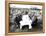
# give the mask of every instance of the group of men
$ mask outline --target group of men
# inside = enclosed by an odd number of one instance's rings
[[[37,14],[35,12],[32,14],[28,14],[28,12],[24,12],[26,13],[24,15],[20,15],[16,16],[15,21],[17,24],[17,28],[18,26],[21,30],[22,26],[26,25],[30,25],[29,28],[29,29],[33,29],[32,28],[37,26],[39,29],[41,27],[42,21],[42,17],[41,13]]]
[[[16,29],[14,27],[22,29],[23,26],[27,27],[24,25],[28,25],[29,27],[29,29],[36,28],[37,26],[38,30],[41,30],[42,20],[42,14],[40,13],[36,14],[35,12],[32,14],[28,14],[28,12],[23,13],[25,14],[17,14],[14,20],[14,24],[16,25],[11,26],[11,31],[12,29],[14,31],[12,28]]]

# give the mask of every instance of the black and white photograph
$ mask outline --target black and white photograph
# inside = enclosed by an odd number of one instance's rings
[[[10,9],[9,13],[9,17],[10,21],[9,19],[10,24],[9,22],[9,28],[10,32],[43,32],[41,31],[43,28],[42,24],[43,26],[42,18],[43,14],[42,13],[42,6],[40,5],[31,5],[25,4],[27,5],[23,4],[9,4],[9,11]]]

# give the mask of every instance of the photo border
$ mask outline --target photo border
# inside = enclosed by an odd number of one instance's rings
[[[14,33],[16,32],[10,32],[9,29],[9,4],[23,4],[27,5],[25,4],[32,5],[42,5],[43,7],[42,6],[42,11],[43,17],[42,15],[43,21],[43,26],[42,24],[43,28],[42,30],[44,34],[45,30],[45,3],[43,2],[29,2],[17,1],[5,1],[5,34],[7,35],[11,34],[12,35],[17,35],[28,34],[37,34],[42,32],[20,32]]]

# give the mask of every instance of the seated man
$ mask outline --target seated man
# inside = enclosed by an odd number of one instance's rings
[[[20,28],[21,30],[22,26],[27,25],[29,25],[29,29],[31,29],[32,28],[31,23],[32,25],[32,21],[27,14],[29,13],[27,11],[26,14],[22,16],[22,20],[20,22]]]

